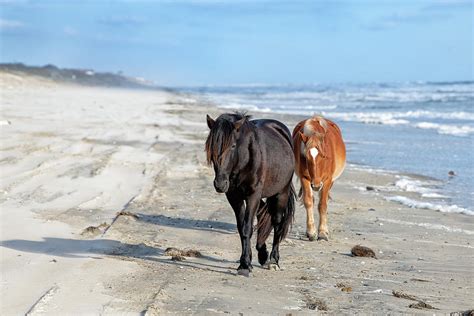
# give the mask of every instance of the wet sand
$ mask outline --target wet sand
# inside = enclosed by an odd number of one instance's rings
[[[321,310],[330,314],[445,314],[474,308],[472,303],[474,278],[474,220],[472,216],[409,208],[384,198],[384,188],[395,188],[395,175],[370,173],[350,165],[334,186],[329,207],[330,242],[309,242],[305,236],[305,209],[298,203],[296,218],[290,235],[281,247],[281,271],[264,270],[254,259],[254,270],[250,278],[235,275],[241,248],[233,213],[224,196],[216,193],[212,187],[213,170],[206,165],[203,148],[207,130],[205,115],[216,116],[223,112],[212,105],[200,103],[191,97],[170,92],[86,87],[55,83],[41,78],[0,73],[1,97],[1,186],[0,191],[1,241],[0,253],[1,283],[0,310],[3,315],[30,314],[166,314],[299,315]],[[351,257],[351,248],[358,244],[372,248],[377,258]],[[199,251],[202,256],[170,256],[165,250],[170,247]],[[281,120],[292,129],[299,117],[250,113],[260,117],[271,117]],[[437,309],[417,309],[409,305],[424,302]],[[394,290],[408,295],[393,295]],[[376,190],[364,190],[369,185]]]

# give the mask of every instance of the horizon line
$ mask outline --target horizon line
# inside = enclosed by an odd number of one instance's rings
[[[190,88],[233,88],[268,87],[313,86],[336,85],[372,85],[395,84],[436,84],[440,85],[447,84],[474,84],[474,78],[469,79],[447,80],[415,80],[393,81],[363,81],[313,82],[296,83],[296,82],[267,83],[263,82],[233,83],[210,83],[188,84],[159,84],[152,80],[142,76],[141,75],[129,74],[121,70],[110,71],[112,70],[98,71],[91,67],[63,67],[50,63],[46,63],[42,65],[37,65],[27,64],[19,61],[9,62],[0,61],[0,66],[9,65],[19,65],[31,68],[41,68],[54,67],[60,70],[75,70],[82,71],[89,70],[93,71],[97,74],[111,74],[128,78],[144,80],[153,86],[165,88],[179,88],[183,89]]]

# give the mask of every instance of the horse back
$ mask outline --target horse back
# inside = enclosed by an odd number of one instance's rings
[[[290,146],[291,147],[293,147],[293,144],[290,132],[288,128],[282,123],[276,120],[268,119],[260,119],[256,120],[251,121],[254,125],[265,133],[270,135],[275,133],[278,134],[286,140]]]
[[[287,187],[291,182],[294,170],[294,162],[292,141],[289,129],[282,123],[278,121],[269,119],[260,119],[251,121],[256,127],[258,138],[258,145],[262,153],[262,160],[260,164],[262,167],[262,175],[265,183],[263,197],[271,196],[281,191],[282,187]]]

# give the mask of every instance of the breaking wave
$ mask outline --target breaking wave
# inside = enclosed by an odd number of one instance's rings
[[[468,215],[474,215],[474,211],[469,210],[465,208],[460,207],[456,205],[445,205],[427,202],[419,201],[402,196],[393,196],[391,197],[386,197],[387,200],[397,202],[404,205],[412,208],[425,209],[443,212],[448,213],[460,213]]]

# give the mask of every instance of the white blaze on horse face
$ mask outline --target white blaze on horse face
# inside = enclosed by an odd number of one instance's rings
[[[318,154],[319,153],[317,149],[313,147],[313,148],[310,149],[310,153],[313,158],[313,159],[317,159],[316,158]]]

